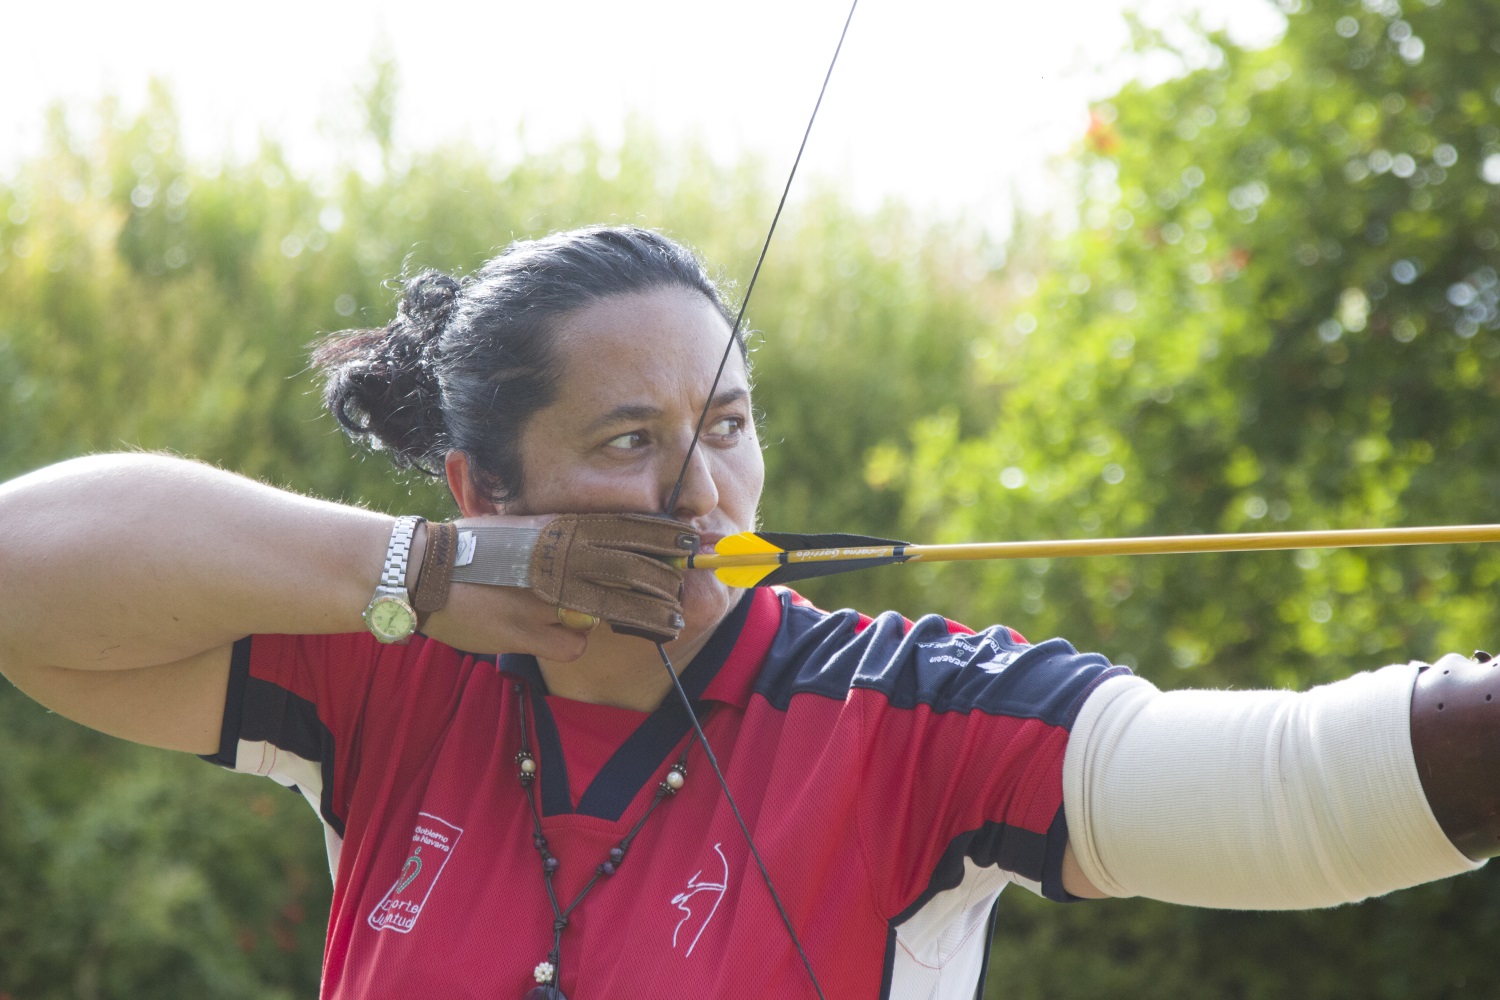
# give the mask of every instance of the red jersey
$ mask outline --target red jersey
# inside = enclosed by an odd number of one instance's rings
[[[1125,671],[1057,639],[1031,646],[1003,626],[975,634],[933,615],[917,621],[817,610],[787,590],[748,592],[681,678],[827,997],[974,997],[981,981],[996,897],[1010,881],[1062,900],[1061,863],[1067,841],[1061,774],[1069,727],[1084,699],[1103,679]],[[409,645],[382,646],[362,633],[330,636],[257,636],[236,644],[218,764],[272,777],[306,795],[325,824],[334,886],[321,989],[324,999],[520,997],[552,947],[552,923],[526,792],[517,778],[518,702],[523,690],[539,776],[535,789],[564,907],[651,803],[656,787],[690,741],[690,722],[674,694],[653,713],[625,713],[548,697],[534,658],[474,656],[417,636]],[[690,746],[687,785],[653,812],[617,871],[592,890],[563,931],[560,987],[571,1000],[636,996],[807,997],[816,996],[700,746]]]

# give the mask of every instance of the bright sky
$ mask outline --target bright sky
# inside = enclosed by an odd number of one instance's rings
[[[514,149],[520,124],[530,147],[546,146],[591,128],[608,143],[620,135],[627,115],[639,113],[670,137],[697,131],[726,160],[751,149],[766,156],[778,175],[789,165],[847,10],[844,0],[437,0],[260,0],[251,6],[187,0],[75,0],[61,3],[12,3],[3,15],[9,41],[0,68],[0,172],[38,146],[44,107],[63,99],[81,126],[98,96],[115,91],[130,112],[140,109],[151,76],[168,80],[179,103],[188,150],[200,157],[253,150],[261,131],[282,141],[294,165],[313,168],[337,160],[337,134],[349,132],[354,91],[381,46],[394,54],[402,74],[397,141],[416,146],[465,135],[487,148]],[[1003,226],[1013,190],[1029,201],[1046,196],[1047,161],[1081,136],[1089,101],[1109,93],[1132,71],[1119,57],[1127,36],[1119,0],[861,0],[802,169],[842,180],[862,205],[893,195],[946,214],[961,212]],[[1143,0],[1135,4],[1154,25],[1190,9],[1249,43],[1274,38],[1281,23],[1267,0]]]

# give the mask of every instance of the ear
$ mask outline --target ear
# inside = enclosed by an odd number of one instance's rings
[[[455,449],[447,452],[445,459],[445,471],[450,491],[464,517],[473,517],[500,512],[498,506],[485,495],[475,484],[471,475],[470,459],[466,452]]]

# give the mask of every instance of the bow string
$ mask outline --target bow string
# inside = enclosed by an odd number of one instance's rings
[[[728,361],[740,336],[749,302],[787,199],[859,1],[852,0],[806,127],[724,349],[698,418],[690,444],[663,513],[669,517],[675,509],[713,399]],[[657,643],[657,649],[679,699],[685,710],[755,863],[819,1000],[827,1000],[809,958],[796,932],[792,921],[776,890],[769,871],[731,792],[713,749],[673,664],[662,643]]]

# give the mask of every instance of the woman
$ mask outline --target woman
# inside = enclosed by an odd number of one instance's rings
[[[752,527],[764,477],[742,344],[709,394],[732,327],[722,298],[691,253],[654,232],[584,229],[510,247],[465,284],[432,272],[412,280],[391,325],[334,337],[316,352],[335,417],[403,465],[445,476],[462,516],[454,530],[294,496],[188,462],[150,456],[100,456],[45,469],[0,488],[0,569],[24,582],[0,631],[0,668],[38,701],[105,733],[190,752],[300,788],[325,822],[335,890],[325,958],[323,996],[685,996],[973,996],[997,892],[1012,881],[1056,899],[1138,894],[1210,906],[1325,906],[1472,869],[1500,835],[1480,767],[1498,753],[1490,667],[1452,656],[1430,669],[1400,665],[1308,693],[1161,693],[1124,670],[1057,640],[1031,645],[1001,626],[975,634],[944,620],[822,612],[785,590],[733,591],[703,571],[676,572],[666,559]],[[705,758],[711,746],[780,896],[774,900]],[[704,726],[705,748],[675,693],[668,660]],[[782,905],[819,988],[777,915]]]

